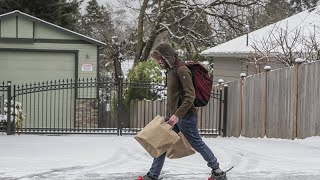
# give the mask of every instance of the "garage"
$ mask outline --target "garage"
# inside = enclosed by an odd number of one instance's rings
[[[0,64],[1,62],[0,71],[0,81],[11,81],[17,84],[40,82],[50,80],[74,79],[76,74],[75,72],[76,60],[76,53],[68,52],[70,53],[64,52],[37,52],[34,50],[33,52],[17,51],[19,52],[7,51],[0,51]]]
[[[15,84],[19,84],[22,82],[35,82],[48,81],[60,79],[97,78],[99,57],[100,50],[106,46],[105,43],[45,21],[30,15],[16,10],[12,12],[0,15],[0,82],[5,81],[11,81]]]
[[[0,84],[2,84],[2,89],[0,89],[0,109],[4,109],[5,100],[10,99],[15,103],[13,106],[19,105],[20,111],[20,116],[15,117],[16,125],[16,132],[32,133],[45,132],[73,132],[77,131],[91,129],[98,126],[97,115],[98,117],[98,90],[97,83],[93,83],[98,79],[99,69],[98,65],[100,61],[99,54],[106,44],[90,37],[81,34],[56,25],[33,16],[16,10],[5,14],[0,15]],[[9,86],[6,81],[12,81]],[[92,114],[84,112],[90,110]],[[82,81],[85,78],[86,82]]]

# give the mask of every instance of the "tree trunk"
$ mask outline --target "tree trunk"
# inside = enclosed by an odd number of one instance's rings
[[[142,56],[140,60],[141,62],[149,60],[148,59],[148,57],[151,51],[155,41],[158,35],[158,33],[156,32],[152,32],[152,33],[149,38],[149,39],[145,45],[144,50],[142,54]]]
[[[114,62],[115,72],[115,78],[117,82],[119,78],[122,77],[123,77],[123,75],[120,61],[116,58],[112,61]]]
[[[115,70],[115,79],[118,81],[119,78],[124,76],[122,71],[121,64],[119,57],[120,54],[118,45],[117,44],[113,44],[111,47],[112,51],[111,53],[112,53],[111,59],[112,59],[114,64]]]
[[[190,45],[188,41],[185,41],[185,44],[187,52],[186,57],[187,55],[187,60],[191,60],[192,58],[192,51]]]
[[[141,58],[136,61],[138,61],[142,62],[147,60],[151,50],[158,35],[167,30],[165,29],[160,30],[161,26],[160,23],[162,23],[164,17],[168,7],[170,7],[170,5],[169,0],[167,0],[163,2],[162,10],[160,10],[160,13],[157,18],[155,22],[157,22],[156,23],[152,30],[148,40],[145,45],[141,50],[144,52],[140,53]]]
[[[144,0],[143,3],[142,7],[141,7],[138,19],[138,26],[137,39],[137,43],[135,55],[134,64],[137,64],[139,60],[143,50],[144,46],[143,40],[144,32],[144,23],[145,11],[146,11],[149,0]]]

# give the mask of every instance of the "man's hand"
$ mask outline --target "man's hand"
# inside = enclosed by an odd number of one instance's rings
[[[179,118],[177,116],[173,115],[172,115],[168,121],[168,123],[172,126],[174,126],[179,120]]]

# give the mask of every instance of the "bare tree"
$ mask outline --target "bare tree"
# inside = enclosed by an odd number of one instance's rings
[[[316,6],[319,1],[320,0],[290,0],[289,2],[291,6],[295,12],[300,12],[304,10],[309,9]]]
[[[171,38],[183,44],[187,47],[195,51],[200,51],[209,46],[215,45],[219,43],[219,36],[226,34],[222,32],[227,29],[234,34],[241,34],[245,23],[240,15],[242,11],[258,2],[257,0],[249,0],[245,1],[241,0],[216,0],[208,2],[193,0],[141,0],[141,5],[136,9],[139,13],[135,48],[135,63],[147,60],[147,59],[152,48],[158,37],[165,34]],[[210,27],[206,26],[207,22],[210,22]],[[197,46],[202,43],[202,48]],[[205,34],[208,33],[207,29],[209,29],[210,34]],[[201,24],[202,28],[198,26]],[[196,46],[195,43],[199,43]]]
[[[310,31],[306,26],[308,32],[311,32],[313,34],[303,33],[303,27],[298,28],[293,31],[289,31],[287,26],[285,29],[278,28],[273,32],[269,32],[269,37],[264,38],[253,45],[255,52],[250,55],[243,63],[249,68],[251,72],[255,73],[259,73],[260,69],[263,68],[263,65],[271,65],[275,69],[285,67],[293,66],[296,58],[300,57],[305,59],[309,62],[314,61],[320,59],[320,45],[319,39],[316,39],[316,35],[320,29],[314,25],[314,29]]]
[[[122,9],[114,9],[110,4],[106,3],[103,5],[99,5],[96,0],[90,0],[86,9],[86,13],[82,19],[82,33],[86,35],[99,40],[105,42],[107,46],[100,51],[100,61],[99,63],[100,77],[109,76],[111,71],[115,73],[111,73],[115,79],[122,75],[121,66],[121,61],[125,58],[127,54],[133,54],[131,46],[133,43],[130,41],[133,28],[132,24],[128,23],[125,19],[126,15],[126,11]]]

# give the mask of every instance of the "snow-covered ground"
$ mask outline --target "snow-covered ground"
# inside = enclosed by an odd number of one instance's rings
[[[37,180],[42,179],[57,180],[132,180],[139,175],[143,175],[148,171],[152,158],[140,145],[132,136],[88,135],[68,135],[58,136],[36,135],[20,135],[12,136],[0,135],[0,180]],[[231,166],[235,166],[233,170],[228,173],[229,180],[316,180],[320,179],[320,137],[312,137],[302,140],[289,140],[258,138],[205,138],[204,140],[217,156],[220,162],[222,170]],[[162,173],[163,180],[206,180],[210,171],[202,157],[198,154],[177,160],[167,160]]]

